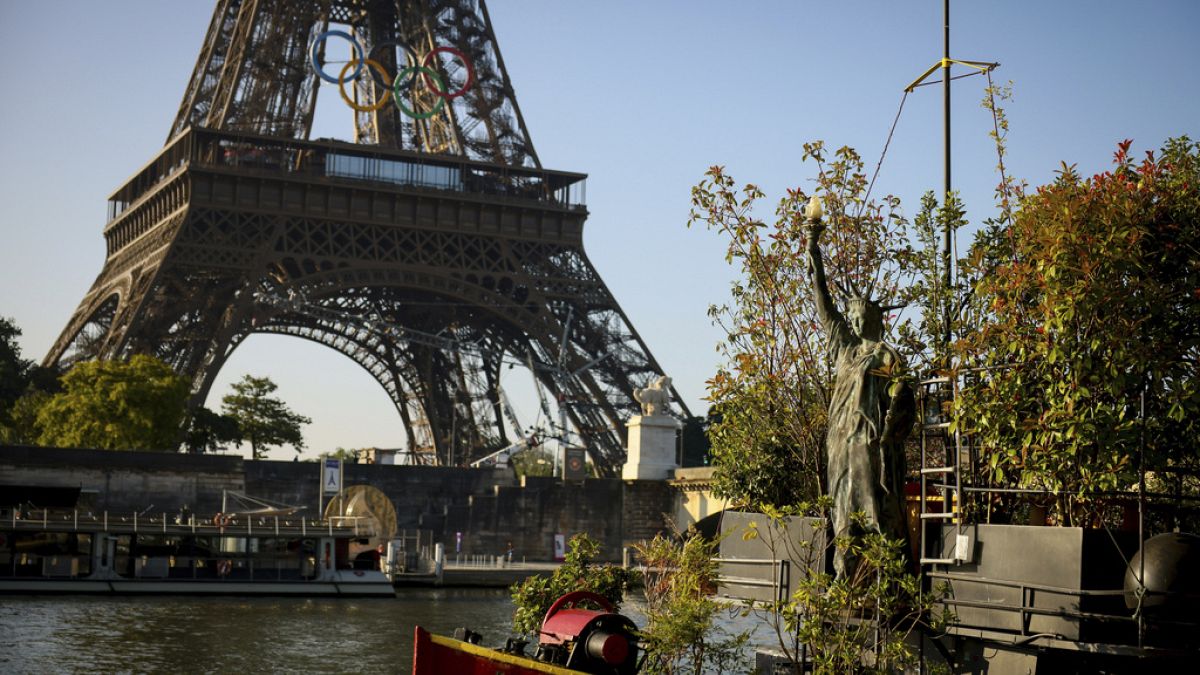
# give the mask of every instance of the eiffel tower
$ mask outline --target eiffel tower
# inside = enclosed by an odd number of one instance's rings
[[[153,353],[193,380],[190,406],[200,406],[230,353],[252,333],[298,336],[338,350],[367,370],[387,392],[404,423],[409,448],[436,465],[462,464],[509,443],[498,385],[502,366],[516,362],[530,367],[564,410],[601,475],[617,475],[624,461],[624,421],[639,410],[630,393],[663,372],[582,250],[585,174],[543,169],[520,112],[483,0],[218,0],[202,49],[163,149],[109,198],[105,265],[44,361],[65,366],[82,359],[123,359],[135,353]],[[354,117],[354,142],[309,138],[320,79],[331,79]]]

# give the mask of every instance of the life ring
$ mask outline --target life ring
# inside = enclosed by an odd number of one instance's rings
[[[228,576],[231,572],[232,566],[231,560],[227,559],[222,559],[217,564],[217,572],[219,576],[224,577]]]
[[[219,512],[212,518],[213,525],[223,528],[229,525],[232,518],[220,512]]]

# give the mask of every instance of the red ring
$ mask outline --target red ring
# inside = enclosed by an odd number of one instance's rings
[[[466,93],[474,83],[474,70],[473,66],[464,53],[453,47],[444,46],[435,48],[426,54],[422,60],[423,66],[432,68],[430,61],[435,53],[444,52],[456,57],[463,63],[467,71],[466,81],[460,89],[454,92],[440,92],[427,73],[422,73],[427,88],[435,95],[446,100],[450,100],[461,96]]]

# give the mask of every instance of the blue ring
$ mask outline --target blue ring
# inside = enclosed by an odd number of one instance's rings
[[[355,69],[349,79],[356,80],[360,74],[364,64],[364,50],[354,37],[344,31],[338,30],[327,30],[319,35],[310,46],[310,63],[321,79],[334,84],[340,84],[339,78],[328,75],[318,61],[318,47],[330,37],[335,36],[341,37],[350,42],[356,56]]]

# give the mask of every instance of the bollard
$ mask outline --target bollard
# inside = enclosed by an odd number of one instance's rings
[[[434,563],[435,581],[436,585],[442,585],[444,579],[445,553],[444,544],[439,542],[435,546]]]

